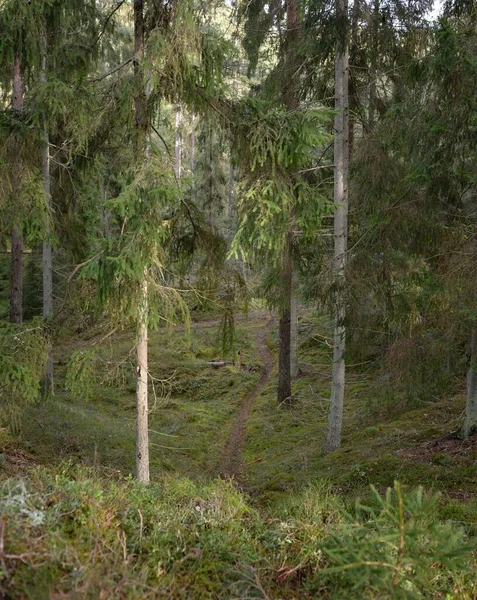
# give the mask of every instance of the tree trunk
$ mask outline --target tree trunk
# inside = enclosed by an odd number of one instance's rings
[[[464,439],[468,438],[470,434],[477,429],[477,325],[474,325],[472,329],[471,342],[471,350],[470,365],[467,376],[467,397],[464,423],[460,432],[460,437]]]
[[[335,73],[335,107],[338,112],[335,118],[334,162],[335,160],[334,193],[335,210],[334,215],[334,261],[333,268],[335,284],[334,344],[333,351],[332,383],[328,432],[324,450],[328,453],[340,447],[343,416],[345,381],[345,351],[346,333],[344,322],[346,311],[345,288],[345,275],[347,244],[348,199],[348,155],[349,151],[348,92],[348,7],[347,0],[336,0],[336,11],[342,30],[342,34],[336,44]]]
[[[293,215],[291,212],[289,222],[289,227],[285,244],[281,277],[281,314],[279,322],[279,354],[277,399],[280,404],[291,397],[291,321],[292,287],[293,268],[292,261],[292,231]],[[283,90],[284,102],[288,110],[297,110],[299,99],[298,61],[297,51],[299,36],[298,11],[297,0],[286,0],[287,26],[285,64],[286,75]]]
[[[378,48],[378,33],[380,14],[380,7],[379,0],[374,0],[373,7],[373,11],[370,17],[371,45],[371,51],[369,75],[369,101],[368,124],[368,131],[370,131],[374,128],[376,117],[377,87],[377,70]]]
[[[18,226],[16,224],[12,230],[12,251],[11,274],[10,303],[10,320],[12,323],[21,324],[23,315],[22,308],[23,280],[23,240]],[[13,92],[13,109],[19,111],[23,111],[23,86],[20,61],[19,56],[15,54],[14,63]],[[21,172],[14,172],[12,182],[12,189],[14,201],[17,201],[17,197],[19,193]]]
[[[179,180],[182,174],[182,113],[180,105],[175,106],[175,168],[176,178]]]
[[[288,236],[284,253],[284,259],[282,269],[282,298],[283,306],[279,322],[279,354],[277,399],[280,404],[291,397],[290,344],[291,329],[290,324],[291,313],[290,308],[291,304],[292,278],[292,262],[290,252],[291,249]]]
[[[196,124],[196,120],[195,115],[192,115],[191,131],[190,136],[190,142],[191,150],[190,161],[191,173],[194,178],[195,173],[196,163],[196,134],[195,130]]]
[[[52,252],[50,224],[49,218],[47,222],[46,238],[43,242],[43,317],[47,323],[51,321],[53,317],[53,275]],[[49,131],[45,128],[43,132],[43,139],[41,160],[43,183],[46,201],[50,212],[51,210],[51,188],[50,165],[49,136]],[[48,349],[48,356],[43,383],[43,392],[47,395],[54,395],[54,379],[52,347],[50,342]],[[46,82],[46,36],[44,33],[44,44],[42,62],[42,70],[40,74],[40,78],[42,82]]]
[[[12,230],[11,269],[11,289],[10,312],[10,322],[18,324],[22,324],[22,302],[23,280],[23,266],[22,262],[23,254],[23,242],[22,237],[18,234],[17,229]]]
[[[138,310],[137,335],[136,346],[137,361],[136,374],[136,406],[137,412],[136,435],[136,475],[139,482],[148,483],[150,479],[149,468],[148,418],[148,284],[145,276],[142,285],[140,303]]]
[[[145,267],[137,312],[136,369],[136,478],[143,483],[148,483],[150,479],[149,466],[148,421],[148,293],[147,270]],[[144,51],[144,0],[134,0],[134,29],[135,45],[134,68],[136,80],[136,96],[135,101],[137,141],[138,149],[141,154],[145,153],[148,140],[147,100],[144,73],[142,63]]]
[[[298,282],[297,274],[295,269],[293,269],[292,276],[291,302],[290,311],[290,326],[291,330],[290,335],[290,373],[292,378],[296,378],[299,372],[298,353],[298,326],[297,303],[297,293],[296,293]]]

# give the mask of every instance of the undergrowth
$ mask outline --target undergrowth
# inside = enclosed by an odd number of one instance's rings
[[[99,471],[66,463],[56,469],[32,468],[27,479],[9,479],[1,485],[0,556],[0,590],[7,598],[41,600],[55,598],[201,599],[264,598],[440,598],[472,598],[476,590],[473,576],[475,565],[471,546],[463,529],[435,518],[436,498],[426,496],[421,489],[404,493],[398,484],[383,497],[374,492],[374,506],[357,505],[350,513],[326,481],[310,485],[281,504],[274,516],[255,510],[230,481],[213,480],[199,484],[184,478],[166,477],[146,488],[127,478],[107,477]]]

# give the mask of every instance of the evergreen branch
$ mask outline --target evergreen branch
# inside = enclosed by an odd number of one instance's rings
[[[129,64],[133,62],[133,58],[131,58],[126,61],[112,70],[105,74],[99,77],[88,80],[88,83],[96,83],[101,81],[117,72]]]
[[[153,124],[150,124],[151,127],[156,134],[162,142],[163,144],[170,159],[171,157],[171,152],[169,147],[167,143],[163,137],[156,128]]]
[[[97,45],[104,34],[109,23],[112,18],[117,11],[121,8],[123,4],[125,4],[126,0],[121,0],[113,9],[106,18],[101,31],[93,43],[90,49],[94,49],[96,45]]]
[[[91,262],[100,256],[100,253],[97,253],[97,254],[83,262],[76,265],[67,280],[67,283],[70,283],[71,281],[80,269],[87,264]]]
[[[320,165],[318,166],[305,169],[302,169],[297,172],[301,173],[304,173],[318,170],[327,168],[331,168],[335,166],[332,164],[328,165]]]

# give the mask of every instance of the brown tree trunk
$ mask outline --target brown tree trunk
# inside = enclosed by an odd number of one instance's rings
[[[22,324],[22,302],[23,280],[23,266],[22,262],[23,256],[23,242],[22,238],[18,233],[16,228],[12,232],[11,240],[12,244],[11,253],[11,279],[10,294],[10,322],[18,324]]]
[[[468,438],[471,433],[477,429],[477,325],[473,325],[471,337],[471,351],[470,364],[467,376],[467,393],[465,419],[459,436],[463,439]]]
[[[290,316],[290,328],[291,332],[290,334],[291,338],[290,345],[290,367],[291,377],[294,378],[298,376],[299,372],[298,349],[298,322],[297,299],[297,295],[298,279],[296,269],[293,267],[292,280]]]
[[[281,284],[281,313],[279,323],[279,354],[277,399],[280,403],[291,397],[291,321],[293,268],[292,259],[292,233],[293,215],[291,212],[289,222],[289,230],[286,238],[282,265]],[[283,88],[283,97],[287,109],[294,110],[298,107],[299,97],[298,60],[297,49],[299,37],[298,5],[296,0],[286,0],[287,18],[286,49],[285,58],[285,80]]]

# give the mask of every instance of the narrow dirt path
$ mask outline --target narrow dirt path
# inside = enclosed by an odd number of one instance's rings
[[[266,337],[270,330],[273,322],[273,318],[268,318],[264,325],[256,333],[256,341],[263,367],[262,373],[258,382],[245,398],[236,415],[231,431],[227,445],[222,456],[220,467],[220,476],[227,478],[233,478],[240,483],[243,476],[243,463],[242,456],[245,439],[247,419],[252,408],[255,400],[261,392],[269,379],[273,368],[274,360],[273,356],[266,344]]]

